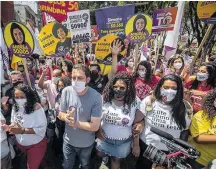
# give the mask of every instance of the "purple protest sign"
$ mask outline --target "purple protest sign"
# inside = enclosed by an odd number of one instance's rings
[[[108,34],[114,34],[121,37],[121,38],[125,38],[125,33],[124,29],[127,22],[130,17],[134,15],[135,7],[135,5],[124,5],[126,6],[121,6],[106,8],[102,8],[97,10],[96,13],[96,20],[100,37],[104,36]]]
[[[171,8],[156,10],[154,11],[153,18],[153,27],[152,32],[159,32],[166,31],[170,31],[174,29],[174,26],[176,18],[178,8],[176,7],[171,7]]]

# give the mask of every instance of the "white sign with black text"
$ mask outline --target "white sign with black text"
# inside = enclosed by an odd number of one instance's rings
[[[91,41],[91,33],[90,18],[90,14],[89,10],[82,10],[78,11],[70,12],[67,13],[68,17],[69,26],[71,34],[71,37],[72,43],[89,42]]]

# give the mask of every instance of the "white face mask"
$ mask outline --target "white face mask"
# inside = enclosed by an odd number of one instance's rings
[[[54,84],[58,84],[57,83],[60,78],[58,77],[52,77],[52,81]]]
[[[146,74],[146,72],[144,71],[138,71],[139,76],[142,78],[144,78]]]
[[[161,89],[161,95],[166,98],[166,101],[169,102],[173,100],[175,98],[177,91],[172,89]]]
[[[78,93],[80,93],[84,91],[86,87],[86,82],[80,81],[73,81],[72,79],[72,86],[74,90]]]
[[[134,63],[132,62],[128,62],[128,66],[132,68],[134,67]]]
[[[173,65],[175,69],[179,69],[182,68],[183,63],[174,63]]]
[[[62,69],[65,73],[67,71],[67,67],[65,66],[63,66]]]
[[[15,99],[16,103],[20,106],[18,107],[23,107],[27,101],[27,99]]]
[[[208,79],[209,75],[206,73],[197,73],[197,80],[199,81],[203,81]]]

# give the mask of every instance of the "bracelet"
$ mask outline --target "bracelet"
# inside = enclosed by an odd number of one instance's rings
[[[25,128],[22,128],[22,133],[20,134],[24,134],[25,132]]]

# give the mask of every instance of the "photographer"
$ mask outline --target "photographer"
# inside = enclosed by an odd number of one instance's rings
[[[191,131],[192,139],[188,141],[198,149],[196,150],[200,151],[201,155],[196,161],[190,161],[191,166],[196,169],[200,169],[207,165],[207,164],[215,158],[216,158],[216,90],[212,91],[214,92],[208,94],[204,101],[203,108],[204,109],[198,112],[193,116],[190,128],[190,133]]]
[[[153,127],[157,128],[170,134],[176,138],[180,138],[187,141],[188,129],[190,124],[190,120],[187,115],[185,105],[183,101],[183,87],[182,82],[180,77],[175,75],[169,74],[171,75],[164,76],[159,82],[154,91],[155,102],[150,96],[145,98],[141,103],[140,110],[144,114],[145,126],[143,131],[140,137],[141,138],[140,143],[141,153],[136,165],[136,169],[143,169],[143,166],[145,166],[145,169],[152,169],[152,162],[143,156],[143,153],[146,149],[149,144],[150,144],[158,149],[168,153],[168,150],[165,144],[162,143],[160,137],[156,134],[150,131],[150,128]],[[148,105],[150,99],[152,103],[151,106]]]

